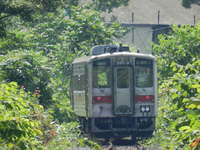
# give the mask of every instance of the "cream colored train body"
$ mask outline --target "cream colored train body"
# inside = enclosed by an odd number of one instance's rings
[[[75,59],[73,62],[73,70],[71,86],[71,103],[74,111],[79,117],[83,130],[98,137],[110,138],[111,137],[123,137],[127,136],[138,137],[146,137],[151,136],[155,128],[155,123],[157,103],[157,88],[156,65],[156,60],[154,56],[147,54],[135,53],[129,52],[128,47],[120,47],[113,45],[101,45],[93,48],[91,56],[87,56]]]

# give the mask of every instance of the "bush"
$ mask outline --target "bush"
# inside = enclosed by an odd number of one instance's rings
[[[40,138],[43,134],[41,128],[41,123],[38,119],[43,111],[43,107],[42,106],[35,103],[36,99],[37,98],[33,96],[26,92],[22,89],[19,89],[19,86],[14,82],[10,82],[12,83],[1,83],[0,86],[0,145],[5,147],[9,149],[30,149],[35,147],[39,148],[39,145],[41,145],[41,140]]]
[[[160,44],[155,46],[155,51],[159,57],[158,61],[158,65],[160,76],[159,103],[159,107],[157,123],[157,130],[154,138],[152,139],[154,143],[158,144],[159,143],[162,149],[177,150],[190,150],[189,144],[195,139],[199,138],[200,132],[200,89],[200,58],[200,41],[199,37],[200,29],[200,24],[193,27],[188,26],[178,27],[173,27],[173,31],[171,35],[162,35],[159,40]]]
[[[29,91],[33,93],[36,92],[38,93],[38,97],[40,104],[46,106],[50,104],[51,104],[51,90],[48,86],[50,78],[50,72],[49,74],[50,69],[47,67],[48,61],[48,59],[44,56],[42,56],[42,53],[30,51],[26,52],[27,51],[13,51],[5,55],[1,55],[0,58],[0,80],[5,80],[3,81],[11,82],[13,81],[18,83],[18,85],[22,86],[27,91]]]
[[[188,150],[191,142],[195,139],[199,137],[200,133],[200,103],[199,98],[200,100],[200,80],[199,76],[200,72],[199,73],[200,67],[200,61],[197,60],[192,63],[185,66],[185,67],[178,68],[175,65],[174,68],[179,70],[179,72],[174,74],[174,76],[167,80],[163,82],[160,88],[160,104],[158,120],[158,132],[156,136],[160,138],[157,139],[163,148],[164,149],[174,150],[175,149]]]
[[[96,143],[92,141],[87,138],[82,137],[81,135],[81,131],[80,131],[78,122],[71,122],[69,123],[63,123],[59,125],[57,125],[56,131],[57,135],[54,139],[45,146],[44,149],[49,150],[63,150],[74,149],[78,149],[81,147],[87,148],[90,149],[98,150],[102,150],[102,148]]]

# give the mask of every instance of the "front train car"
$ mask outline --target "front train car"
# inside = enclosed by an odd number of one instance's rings
[[[129,52],[127,47],[110,46],[104,45],[106,46],[97,46],[92,49],[92,55],[85,58],[75,60],[73,64],[73,78],[77,78],[74,76],[79,76],[80,79],[76,79],[77,81],[72,81],[72,102],[75,112],[79,117],[84,130],[98,137],[102,137],[106,138],[113,137],[124,137],[128,136],[137,137],[146,137],[151,136],[155,128],[156,106],[156,97],[157,99],[156,90],[156,62],[155,57],[151,55]],[[73,87],[81,86],[82,88],[73,88]],[[77,72],[77,68],[82,71]],[[80,84],[75,83],[79,80]],[[81,82],[85,84],[81,85]]]

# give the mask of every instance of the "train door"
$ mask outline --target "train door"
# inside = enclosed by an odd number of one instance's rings
[[[132,114],[133,112],[132,91],[131,93],[132,87],[132,74],[133,72],[131,67],[125,66],[116,66],[118,67],[114,67],[114,114],[119,115],[125,115]]]

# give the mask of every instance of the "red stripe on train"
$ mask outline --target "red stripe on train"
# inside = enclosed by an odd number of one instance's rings
[[[112,96],[93,96],[93,103],[112,103]]]
[[[154,100],[154,96],[152,95],[139,95],[135,96],[136,101],[144,102],[153,101]]]

